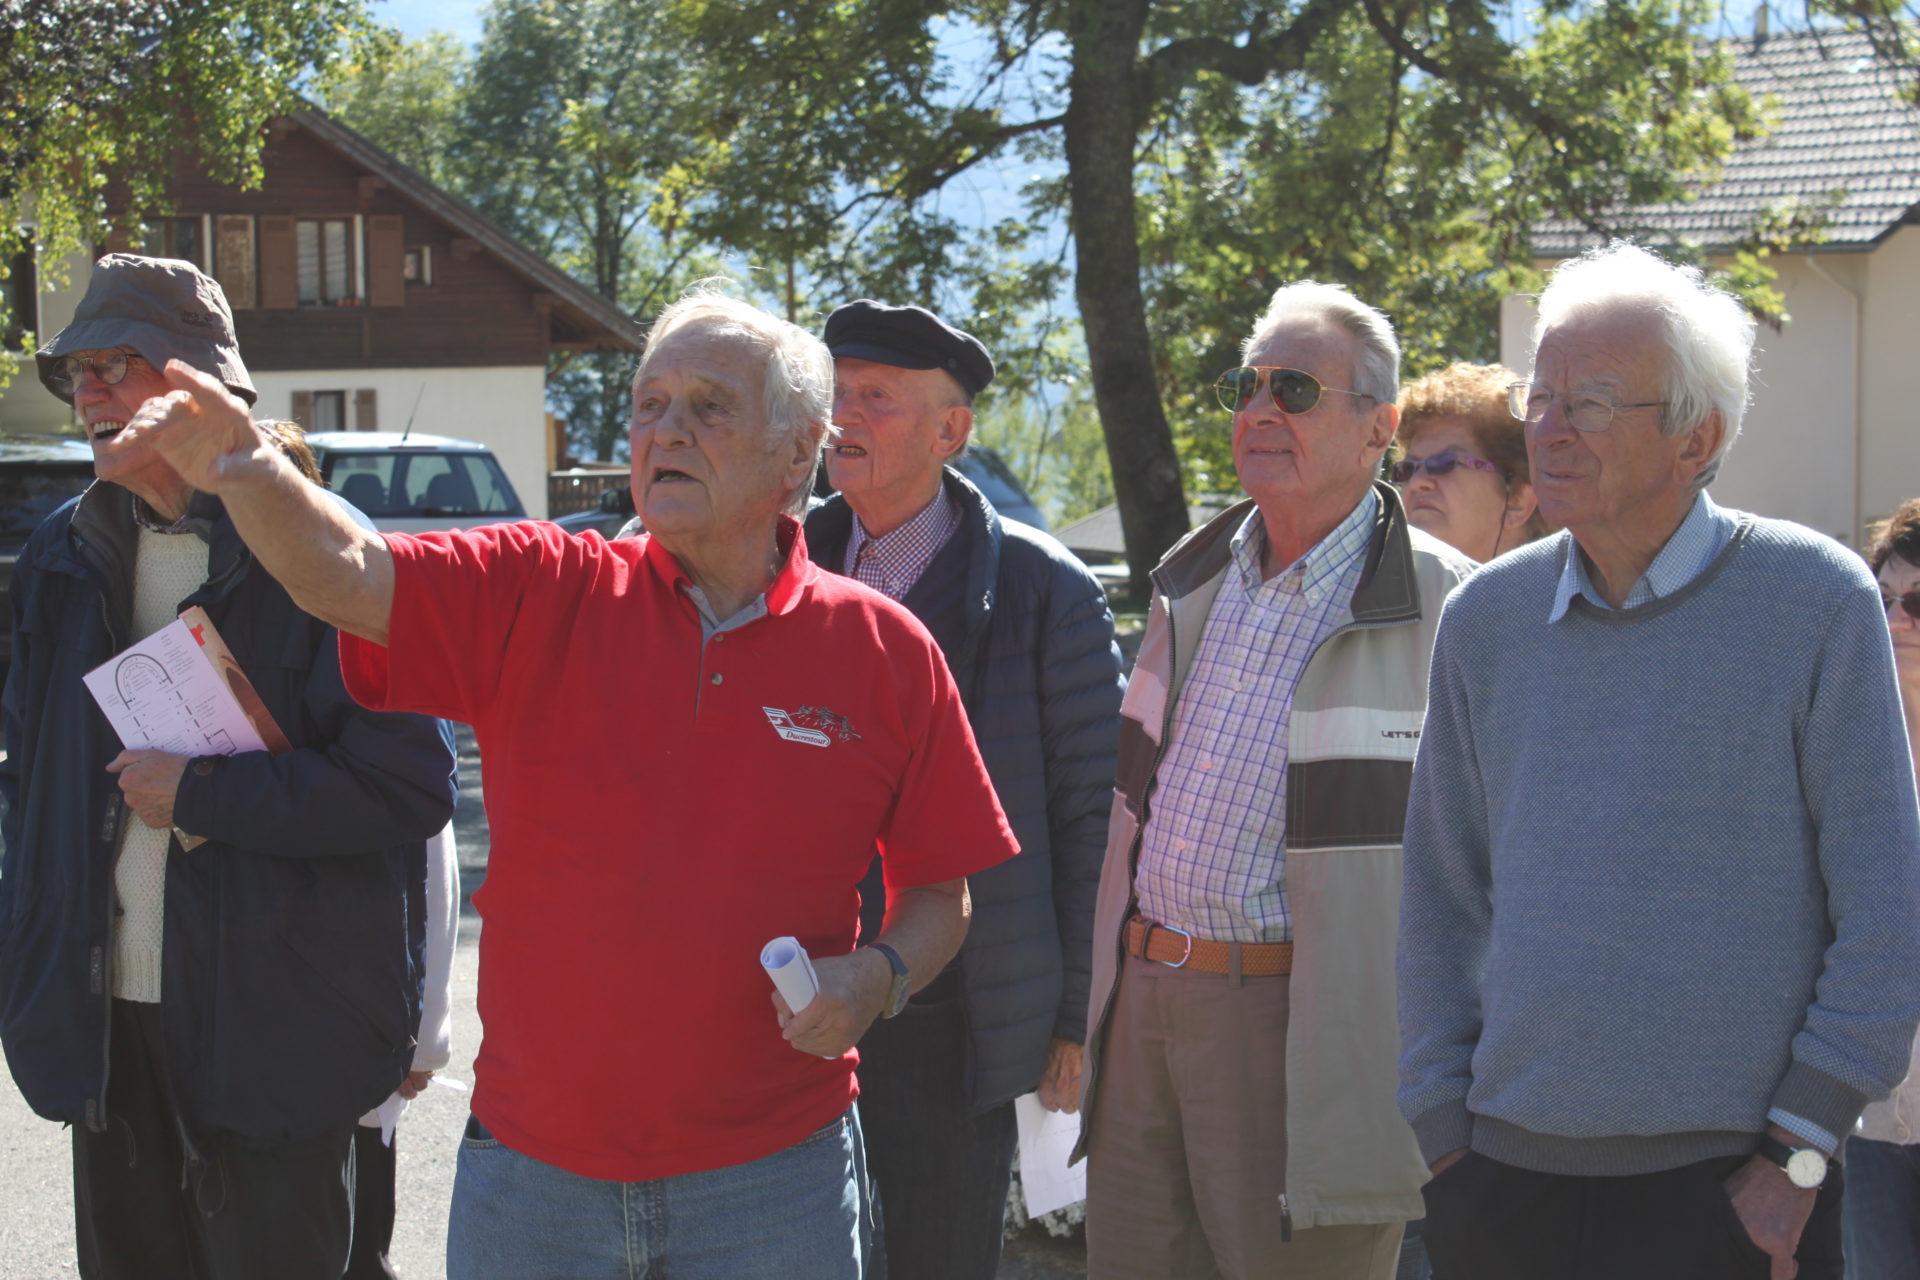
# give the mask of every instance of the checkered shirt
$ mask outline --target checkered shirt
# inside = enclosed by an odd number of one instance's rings
[[[1135,886],[1141,915],[1209,940],[1280,943],[1292,940],[1284,870],[1288,735],[1292,696],[1311,656],[1323,641],[1351,619],[1351,603],[1375,521],[1378,499],[1370,489],[1354,511],[1304,557],[1270,580],[1262,581],[1261,561],[1267,538],[1257,509],[1232,539],[1233,572],[1211,607],[1187,683],[1179,698],[1143,837]]]
[[[1633,585],[1621,607],[1631,609],[1675,593],[1695,579],[1731,541],[1737,523],[1733,515],[1716,505],[1702,490],[1686,516],[1642,576]],[[1576,594],[1602,610],[1611,608],[1596,589],[1585,567],[1585,559],[1576,544],[1569,547],[1566,565],[1561,575],[1548,619],[1550,624],[1562,620]]]
[[[847,550],[844,572],[898,602],[905,596],[959,526],[961,512],[942,490],[920,513],[895,530],[876,538],[868,534],[856,513]]]

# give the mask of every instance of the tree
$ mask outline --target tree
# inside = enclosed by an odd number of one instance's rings
[[[1486,309],[1513,272],[1524,273],[1527,227],[1552,214],[1607,231],[1614,208],[1681,196],[1686,178],[1708,171],[1759,121],[1755,107],[1728,83],[1728,61],[1693,38],[1707,8],[1693,0],[1550,1],[1537,24],[1493,0],[963,0],[931,5],[895,0],[675,0],[671,13],[698,56],[687,69],[709,110],[698,156],[686,161],[685,227],[834,275],[847,260],[877,262],[889,280],[926,283],[977,270],[980,245],[1064,214],[1071,233],[1074,293],[1136,583],[1187,525],[1180,461],[1162,387],[1178,373],[1172,403],[1191,408],[1193,370],[1233,362],[1232,348],[1275,283],[1309,274],[1357,284],[1414,330],[1471,302]],[[971,237],[938,204],[958,176],[1018,154],[1050,168],[1026,188],[1023,212]]]
[[[182,159],[201,164],[222,183],[258,184],[262,129],[291,105],[304,78],[350,58],[370,35],[362,0],[7,0],[0,4],[0,272],[18,251],[35,246],[43,263],[105,241],[116,224],[125,228],[166,207],[164,185]]]

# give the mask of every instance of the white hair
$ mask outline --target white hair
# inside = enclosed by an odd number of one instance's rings
[[[1393,326],[1386,314],[1362,302],[1343,286],[1302,280],[1278,288],[1242,349],[1242,360],[1248,362],[1282,324],[1302,316],[1331,320],[1355,339],[1359,351],[1352,374],[1355,385],[1348,389],[1367,395],[1379,404],[1391,404],[1397,400],[1401,351]]]
[[[1536,352],[1547,330],[1570,319],[1619,310],[1643,313],[1661,324],[1669,360],[1662,397],[1667,402],[1660,416],[1661,433],[1673,437],[1697,428],[1716,409],[1726,426],[1718,449],[1694,483],[1704,489],[1715,477],[1726,454],[1739,435],[1749,396],[1749,373],[1757,326],[1747,308],[1728,292],[1709,283],[1698,268],[1671,263],[1642,247],[1616,240],[1557,267],[1540,297],[1531,341]]]
[[[765,403],[770,448],[804,440],[811,434],[824,441],[831,433],[831,408],[833,388],[833,360],[824,343],[807,330],[718,290],[725,280],[713,279],[700,282],[660,313],[648,335],[647,346],[632,380],[636,388],[646,375],[649,358],[674,331],[693,324],[708,324],[725,336],[746,339],[766,354]]]

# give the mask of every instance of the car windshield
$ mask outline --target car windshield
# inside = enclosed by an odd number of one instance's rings
[[[324,475],[336,493],[371,518],[512,516],[518,512],[517,501],[501,467],[489,453],[419,451],[329,452],[323,464]]]
[[[66,501],[86,489],[94,477],[91,465],[86,463],[45,463],[31,466],[0,468],[0,532],[9,535],[28,535],[54,510]]]

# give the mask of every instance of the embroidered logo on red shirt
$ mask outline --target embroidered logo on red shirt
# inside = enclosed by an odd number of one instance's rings
[[[829,735],[819,730],[798,725],[785,710],[763,706],[763,712],[780,737],[787,741],[822,747],[829,747],[833,742]]]
[[[861,737],[847,718],[827,708],[803,705],[793,714],[779,708],[763,707],[763,711],[778,734],[785,740],[823,747],[830,746],[836,739],[841,742],[859,741]]]

